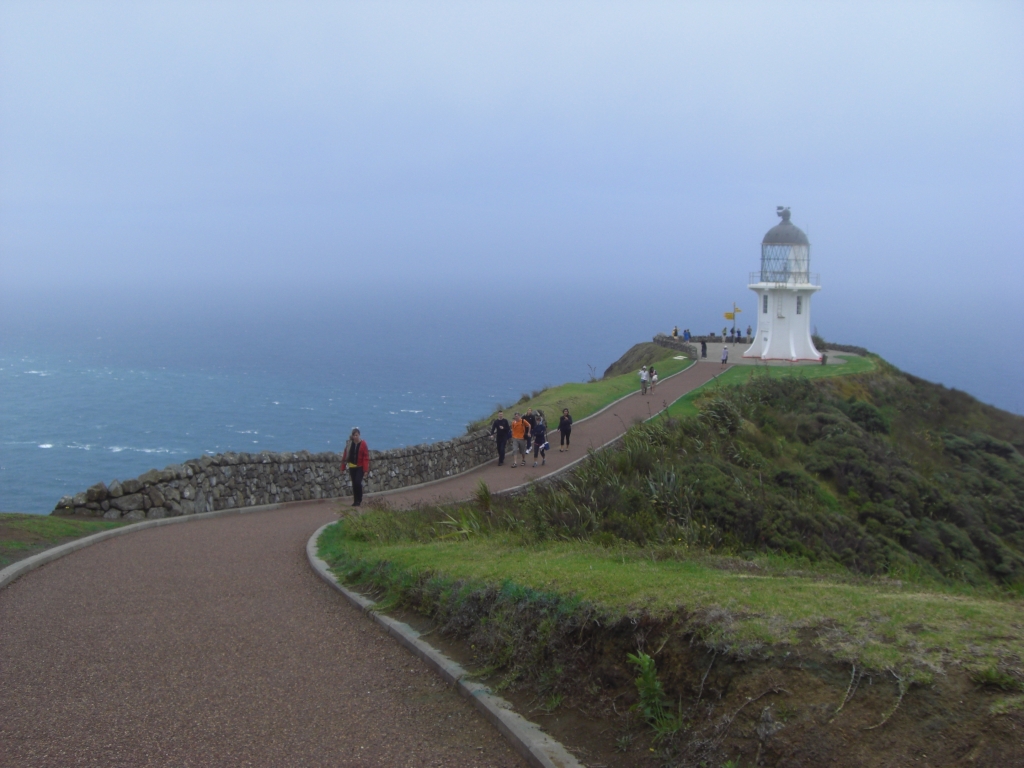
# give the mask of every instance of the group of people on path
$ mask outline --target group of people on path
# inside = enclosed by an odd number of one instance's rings
[[[515,411],[511,424],[501,409],[491,424],[490,433],[496,440],[499,467],[504,465],[509,441],[512,443],[512,467],[526,466],[528,456],[532,453],[534,460],[532,466],[546,465],[546,452],[550,447],[547,437],[547,423],[543,410],[528,408],[524,414]],[[361,506],[363,494],[363,480],[369,472],[369,450],[358,428],[354,428],[343,450],[344,462],[341,469],[349,471],[352,486],[354,507]],[[573,421],[568,408],[563,408],[557,428],[560,435],[559,452],[569,451]],[[655,368],[644,365],[639,372],[642,396],[654,392],[658,381],[658,374]]]
[[[499,466],[504,464],[507,444],[512,441],[513,467],[519,466],[518,457],[522,466],[526,466],[526,457],[532,452],[534,456],[533,466],[544,465],[546,461],[546,453],[550,446],[547,440],[547,425],[543,411],[539,409],[535,414],[531,407],[525,414],[515,413],[511,425],[501,410],[491,426],[491,434],[496,436]],[[361,506],[363,495],[363,482],[370,469],[369,450],[358,427],[353,429],[342,453],[343,459],[342,470],[348,472],[352,484],[353,507]],[[557,427],[561,437],[559,452],[568,451],[573,421],[568,408],[564,408]]]
[[[529,407],[523,415],[515,411],[511,424],[505,417],[503,411],[499,411],[496,418],[492,421],[490,433],[495,436],[497,447],[499,467],[504,464],[508,442],[512,441],[512,467],[526,466],[527,456],[532,452],[534,459],[532,467],[543,466],[546,462],[546,453],[550,446],[547,440],[547,422],[543,411],[538,409],[536,413]],[[559,451],[569,451],[571,431],[573,421],[568,408],[564,408],[557,427],[561,437]]]
[[[721,336],[724,342],[727,338],[730,343],[740,343],[744,336],[741,328],[732,328],[724,327]],[[677,326],[673,328],[672,338],[680,338],[684,341],[688,342],[694,339],[689,329],[684,329],[681,334]],[[752,338],[752,327],[748,325],[746,331],[746,338]],[[707,336],[713,340],[717,335],[713,332]],[[706,340],[701,340],[702,350],[706,345]]]
[[[723,365],[727,364],[729,355],[728,346],[723,345],[721,359],[721,364]],[[707,342],[702,340],[701,343],[701,359],[707,359]]]
[[[641,387],[641,395],[647,395],[649,389],[652,395],[655,391],[658,380],[658,374],[656,370],[653,366],[648,370],[647,366],[643,365],[639,372]]]
[[[543,410],[528,408],[524,414],[515,411],[511,423],[506,419],[503,411],[499,411],[491,426],[490,433],[496,440],[499,466],[504,465],[508,443],[512,443],[512,467],[526,466],[528,456],[532,453],[534,458],[533,467],[546,465],[546,454],[550,446],[547,440],[547,424]],[[359,507],[362,503],[364,478],[369,472],[369,450],[358,428],[354,428],[346,444],[343,454],[345,461],[341,468],[348,471],[351,479],[353,495],[353,506]],[[557,427],[560,434],[559,452],[568,451],[573,421],[568,408],[564,408]],[[643,365],[639,372],[641,395],[654,394],[658,381],[658,373],[655,368]],[[721,360],[722,366],[728,363],[728,347],[723,346]],[[707,342],[701,340],[701,358],[707,358]],[[692,338],[689,329],[685,329],[682,334],[685,341]],[[673,331],[673,338],[680,335],[677,326]],[[751,335],[751,328],[747,327],[747,336]],[[722,329],[724,338],[728,329]]]
[[[742,336],[743,332],[741,328],[723,328],[722,333],[722,337],[723,341],[727,339],[731,343],[740,343],[745,338],[750,339],[752,336],[752,329],[750,325],[748,325],[746,331],[746,337]]]
[[[688,342],[692,339],[692,335],[689,329],[684,329],[681,335],[679,331],[678,326],[673,327],[672,337],[675,339],[682,337],[683,341]]]

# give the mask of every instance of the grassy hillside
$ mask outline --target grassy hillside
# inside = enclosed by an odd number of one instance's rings
[[[841,366],[833,365],[795,365],[763,366],[737,365],[728,369],[711,382],[698,389],[693,391],[671,404],[667,415],[673,417],[692,416],[698,413],[697,400],[707,398],[708,390],[726,387],[730,387],[746,383],[755,376],[779,378],[792,378],[814,379],[857,374],[873,371],[882,361],[875,356],[860,356],[839,354],[834,357],[845,361]]]
[[[500,686],[524,686],[555,708],[563,695],[585,710],[593,698],[645,707],[642,685],[658,683],[658,716],[646,721],[673,749],[668,765],[736,755],[746,760],[766,747],[726,732],[752,695],[778,697],[804,732],[790,747],[808,754],[840,736],[827,727],[855,694],[865,673],[880,685],[860,694],[856,730],[880,727],[901,707],[917,708],[896,740],[932,755],[934,735],[919,726],[938,707],[951,706],[963,735],[946,757],[972,749],[972,736],[1001,716],[1024,725],[1024,419],[979,403],[969,396],[902,373],[877,358],[852,358],[845,366],[742,370],[674,406],[674,413],[631,428],[619,447],[594,455],[568,476],[512,498],[494,497],[482,486],[474,503],[396,513],[382,507],[327,530],[320,551],[343,578],[433,618],[445,636],[463,639]],[[1005,765],[1024,758],[1019,739],[1009,721],[987,737]],[[849,766],[891,760],[892,733],[863,753],[848,752]],[[715,686],[717,703],[701,705],[705,684]],[[772,716],[751,711],[748,733]],[[660,682],[651,677],[655,658],[664,675]],[[720,656],[731,664],[708,675]]]
[[[596,455],[563,481],[499,503],[506,526],[531,542],[566,537],[611,545],[620,540],[642,547],[680,545],[711,553],[738,555],[774,553],[842,567],[859,574],[1021,590],[1024,586],[1024,460],[1015,446],[1024,436],[1024,419],[982,405],[963,395],[903,374],[879,361],[876,372],[815,380],[793,375],[774,377],[772,370],[736,369],[748,379],[742,385],[709,387],[689,403],[696,415],[661,419],[631,429],[620,449]],[[793,369],[818,373],[827,367]]]
[[[670,349],[651,342],[643,342],[633,346],[615,362],[607,368],[603,375],[604,379],[627,374],[636,375],[640,368],[645,365],[649,367],[664,360],[678,356],[682,356],[682,352]],[[663,373],[659,371],[663,378]]]
[[[34,515],[15,513],[0,513],[0,568],[59,544],[78,538],[121,526],[126,523],[118,521],[94,520],[86,520],[46,515]]]

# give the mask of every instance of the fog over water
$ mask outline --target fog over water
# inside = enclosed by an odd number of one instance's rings
[[[827,339],[867,346],[905,370],[967,391],[1002,408],[1024,414],[1024,356],[1019,343],[1024,275],[1024,7],[1017,3],[560,3],[50,4],[0,5],[0,443],[0,509],[23,503],[20,488],[78,461],[74,483],[91,472],[103,480],[170,462],[113,451],[101,468],[70,457],[43,462],[23,456],[11,429],[34,441],[33,421],[70,437],[87,411],[116,448],[152,412],[170,437],[207,424],[202,451],[227,444],[236,415],[210,416],[236,406],[255,418],[276,389],[345,405],[324,420],[270,419],[275,450],[318,449],[340,425],[359,422],[385,392],[398,412],[407,393],[456,399],[428,421],[378,422],[392,444],[450,437],[497,399],[601,370],[631,344],[677,325],[699,333],[723,327],[722,312],[738,301],[743,325],[757,323],[747,275],[758,267],[759,245],[782,203],[812,240],[811,270],[822,275],[812,321]],[[68,376],[96,375],[78,403],[38,372],[32,360],[59,363]],[[197,383],[207,373],[224,377],[218,385]]]

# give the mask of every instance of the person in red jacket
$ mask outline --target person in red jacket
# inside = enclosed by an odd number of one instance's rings
[[[353,495],[353,508],[361,505],[363,493],[362,483],[365,476],[369,471],[369,450],[366,443],[362,441],[359,428],[354,428],[347,443],[343,454],[345,462],[342,466],[343,469],[347,468],[351,479]]]

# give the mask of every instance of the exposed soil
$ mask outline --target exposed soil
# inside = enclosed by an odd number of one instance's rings
[[[592,635],[578,666],[576,684],[561,692],[561,701],[534,685],[520,683],[499,691],[517,710],[560,740],[587,766],[825,766],[1024,766],[1024,711],[993,716],[990,707],[1010,694],[975,684],[966,674],[958,671],[937,677],[927,686],[911,685],[900,700],[900,685],[892,673],[851,675],[851,668],[815,651],[810,633],[798,647],[761,658],[742,660],[713,652],[689,636],[665,634],[668,626],[656,621],[633,623],[626,621]],[[668,696],[678,702],[685,719],[684,728],[676,738],[656,741],[651,730],[630,708],[637,702],[634,674],[625,657],[640,646],[654,657]],[[482,654],[468,641],[444,636],[422,615],[406,610],[388,613],[427,634],[428,641],[469,669],[481,669]],[[480,677],[494,688],[501,688],[502,674]],[[849,689],[852,695],[837,713]]]

